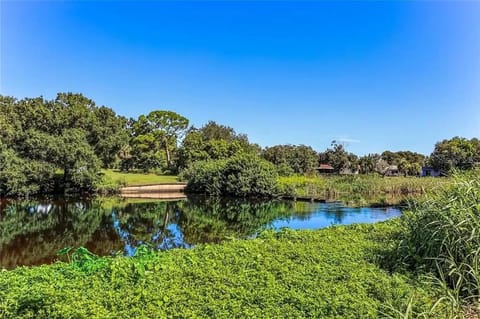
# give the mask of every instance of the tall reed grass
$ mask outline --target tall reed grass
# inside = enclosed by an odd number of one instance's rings
[[[399,244],[396,253],[397,262],[403,267],[410,270],[430,272],[436,276],[435,282],[444,289],[445,293],[443,298],[448,300],[450,304],[456,310],[451,318],[467,318],[466,312],[470,314],[468,318],[480,318],[480,305],[479,301],[480,291],[480,170],[454,175],[452,184],[426,195],[423,201],[413,205],[409,211],[403,214],[401,221],[402,227]]]
[[[298,176],[281,177],[278,179],[279,191],[282,196],[302,198],[333,199],[345,201],[354,205],[387,204],[397,204],[402,201],[406,196],[423,194],[432,189],[446,185],[452,180],[449,178],[439,178],[427,177],[423,178],[411,177],[383,177],[376,175],[348,175],[342,176],[336,175],[334,176],[318,176],[314,177]]]

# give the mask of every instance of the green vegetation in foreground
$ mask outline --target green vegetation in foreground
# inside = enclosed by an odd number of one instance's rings
[[[372,225],[341,226],[315,231],[295,231],[267,232],[255,240],[234,241],[216,245],[202,245],[192,249],[154,253],[144,249],[135,257],[97,258],[82,250],[72,257],[73,262],[29,268],[23,267],[0,273],[0,317],[7,318],[211,318],[376,318],[392,313],[388,305],[398,309],[415,295],[415,310],[429,309],[435,301],[435,293],[419,281],[397,273],[389,273],[379,267],[375,261],[377,256],[398,226],[394,222]],[[444,310],[438,305],[439,315]]]
[[[266,231],[258,239],[233,241],[215,245],[201,245],[189,250],[180,249],[156,253],[144,247],[133,257],[98,258],[81,248],[70,256],[71,262],[30,268],[24,267],[0,273],[0,317],[7,318],[280,318],[441,318],[447,319],[477,318],[480,313],[479,305],[480,207],[480,170],[455,176],[452,183],[411,207],[411,211],[398,219],[379,224],[342,226],[313,231]]]
[[[476,318],[480,318],[480,169],[467,173],[454,175],[454,180],[447,188],[438,190],[432,194],[427,194],[426,198],[402,216],[397,250],[393,268],[405,268],[411,271],[428,271],[436,274],[439,283],[452,289],[451,293],[447,296],[453,304],[465,307],[476,313]]]

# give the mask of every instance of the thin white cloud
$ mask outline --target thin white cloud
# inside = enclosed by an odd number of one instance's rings
[[[338,138],[334,140],[338,141],[336,142],[347,143],[360,143],[360,140],[347,138]]]

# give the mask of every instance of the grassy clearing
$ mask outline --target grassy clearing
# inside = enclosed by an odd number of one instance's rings
[[[174,183],[178,182],[177,176],[169,175],[158,175],[154,173],[142,173],[128,172],[128,173],[110,169],[108,170],[104,169],[102,172],[102,180],[96,187],[98,193],[103,194],[110,194],[117,193],[121,187],[128,186],[138,186],[154,184],[169,183]]]
[[[176,176],[168,175],[159,175],[152,173],[130,173],[122,172],[115,170],[101,170],[105,178],[117,183],[127,186],[134,186],[150,184],[171,183],[179,182],[178,181]]]
[[[386,244],[397,227],[394,222],[374,225],[357,225],[345,227],[336,227],[315,231],[295,231],[285,230],[278,233],[268,232],[253,240],[229,242],[217,245],[205,245],[189,250],[176,250],[158,253],[142,250],[139,256],[132,258],[96,258],[84,252],[72,257],[74,262],[0,272],[0,317],[5,318],[243,318],[378,318],[393,313],[387,305],[392,305],[392,309],[399,308],[414,296],[416,301],[414,307],[418,311],[429,308],[435,300],[434,292],[423,284],[404,275],[387,273],[376,264],[378,252]]]

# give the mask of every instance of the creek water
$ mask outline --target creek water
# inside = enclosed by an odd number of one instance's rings
[[[116,197],[105,197],[89,199],[50,199],[16,200],[0,199],[0,268],[10,269],[23,265],[35,265],[51,263],[58,259],[57,252],[64,247],[83,247],[100,256],[119,254],[126,255],[133,255],[139,245],[148,244],[159,250],[178,248],[188,248],[201,243],[217,243],[229,238],[252,238],[261,231],[268,228],[279,229],[286,227],[294,229],[316,229],[340,224],[363,223],[372,223],[389,219],[401,215],[400,209],[392,207],[382,208],[351,208],[338,203],[313,203],[309,202],[244,200],[240,199],[192,197],[182,200],[169,201],[150,199],[124,199]]]

